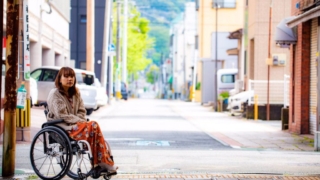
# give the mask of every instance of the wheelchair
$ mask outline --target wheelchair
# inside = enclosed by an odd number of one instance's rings
[[[86,179],[90,176],[95,179],[97,179],[102,176],[107,180],[111,179],[112,176],[118,174],[115,172],[103,172],[99,175],[96,175],[93,171],[93,165],[92,167],[93,158],[91,150],[90,145],[87,141],[83,140],[79,140],[77,141],[69,137],[67,132],[56,124],[63,122],[62,118],[60,120],[49,121],[45,123],[43,123],[42,128],[35,136],[32,141],[30,149],[30,159],[32,167],[35,172],[41,179],[50,180],[54,180],[63,178],[66,175],[73,179]],[[113,157],[111,151],[110,146],[107,141],[105,141],[107,149],[110,153],[111,158],[113,161]],[[49,113],[48,112],[46,103],[41,103],[45,108],[45,114]]]

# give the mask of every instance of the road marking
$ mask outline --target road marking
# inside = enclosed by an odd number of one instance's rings
[[[169,142],[167,141],[137,141],[136,144],[138,146],[170,146]]]

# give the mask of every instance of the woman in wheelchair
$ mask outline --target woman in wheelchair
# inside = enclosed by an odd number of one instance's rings
[[[63,119],[64,122],[57,124],[68,132],[70,138],[77,140],[85,140],[89,142],[92,153],[93,159],[92,166],[95,167],[91,170],[94,177],[99,177],[101,173],[106,172],[112,175],[116,174],[118,167],[114,166],[114,161],[108,150],[101,130],[98,123],[94,121],[86,121],[86,110],[83,103],[79,90],[75,87],[76,81],[75,73],[73,69],[68,67],[62,67],[58,73],[55,83],[56,88],[52,90],[49,94],[47,99],[48,107],[49,111],[47,115],[47,120],[49,121],[57,119]]]

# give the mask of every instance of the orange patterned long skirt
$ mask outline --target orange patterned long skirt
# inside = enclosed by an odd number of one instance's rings
[[[77,124],[78,128],[73,130],[69,132],[69,135],[72,139],[77,140],[85,140],[89,142],[92,151],[93,159],[93,164],[94,166],[98,164],[99,163],[103,162],[109,165],[113,166],[114,164],[113,160],[110,158],[110,154],[106,147],[106,144],[103,135],[97,122],[93,121],[89,121],[87,122],[78,122]]]

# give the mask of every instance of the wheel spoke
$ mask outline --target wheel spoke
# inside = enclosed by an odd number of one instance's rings
[[[33,140],[31,146],[30,157],[32,166],[38,176],[42,179],[60,179],[64,176],[71,164],[70,160],[70,153],[71,147],[69,141],[64,140],[67,138],[63,131],[55,127],[45,128],[39,131]]]

